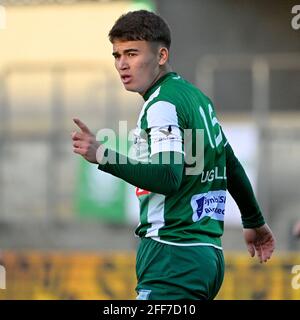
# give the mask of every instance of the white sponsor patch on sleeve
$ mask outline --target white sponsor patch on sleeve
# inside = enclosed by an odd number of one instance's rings
[[[170,126],[156,127],[152,128],[150,132],[151,146],[151,156],[154,154],[161,152],[166,152],[173,151],[183,153],[183,141],[180,130],[177,126],[173,126],[169,125]]]

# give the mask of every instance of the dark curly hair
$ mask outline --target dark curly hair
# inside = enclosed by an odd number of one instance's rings
[[[116,40],[124,40],[128,41],[145,40],[145,41],[161,43],[169,49],[171,44],[171,35],[169,27],[165,21],[158,15],[152,12],[144,10],[138,10],[129,12],[119,17],[112,28],[109,33],[109,39],[112,43]]]

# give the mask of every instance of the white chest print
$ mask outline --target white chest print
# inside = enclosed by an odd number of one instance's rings
[[[226,190],[218,190],[216,191],[210,191],[206,193],[198,194],[194,195],[191,200],[191,205],[193,209],[193,214],[192,218],[195,223],[205,217],[209,217],[215,220],[224,221],[225,208],[226,198]]]

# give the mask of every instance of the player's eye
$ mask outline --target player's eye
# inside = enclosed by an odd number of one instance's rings
[[[116,59],[116,60],[120,58],[120,54],[114,53],[116,54],[113,54],[114,59]]]

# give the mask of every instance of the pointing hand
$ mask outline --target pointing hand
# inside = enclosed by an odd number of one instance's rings
[[[82,130],[79,132],[76,131],[72,132],[73,148],[73,152],[81,155],[82,156],[88,161],[92,163],[98,163],[96,158],[96,154],[98,147],[99,149],[100,143],[96,140],[95,136],[84,123],[80,120],[76,118],[72,119],[76,125]]]

